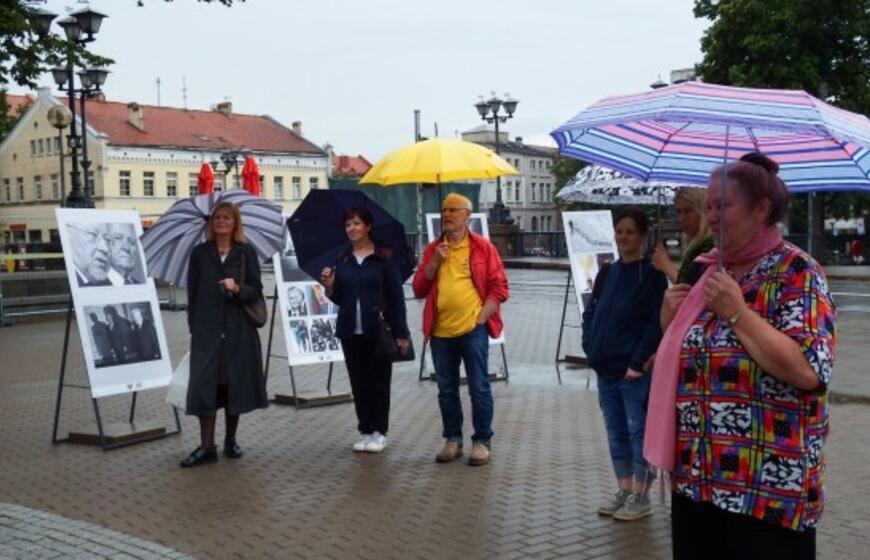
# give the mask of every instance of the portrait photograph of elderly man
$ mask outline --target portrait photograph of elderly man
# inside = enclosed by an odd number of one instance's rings
[[[145,283],[145,268],[141,257],[134,223],[69,223],[66,227],[70,237],[76,277],[79,287],[106,286],[140,285]]]

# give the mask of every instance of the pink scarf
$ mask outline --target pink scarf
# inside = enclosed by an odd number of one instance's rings
[[[665,332],[656,353],[646,423],[644,445],[644,458],[654,466],[669,472],[674,470],[675,461],[676,429],[676,391],[679,374],[679,362],[683,341],[689,329],[705,309],[704,286],[707,280],[716,271],[718,248],[696,257],[695,262],[708,266],[692,288]],[[775,226],[769,226],[736,254],[724,256],[724,264],[728,266],[741,265],[754,262],[780,246],[783,240]]]

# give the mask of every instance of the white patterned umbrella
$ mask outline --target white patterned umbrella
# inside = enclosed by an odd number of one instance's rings
[[[189,257],[194,247],[204,241],[208,220],[212,210],[218,203],[230,202],[236,205],[241,213],[243,228],[248,242],[257,252],[262,263],[283,248],[285,225],[280,207],[243,190],[231,190],[201,195],[178,201],[149,229],[140,237],[151,276],[179,286],[186,286]]]
[[[555,195],[565,202],[570,203],[580,202],[598,204],[671,204],[679,187],[691,185],[678,185],[673,183],[656,181],[645,183],[617,171],[598,165],[589,165],[581,170]]]

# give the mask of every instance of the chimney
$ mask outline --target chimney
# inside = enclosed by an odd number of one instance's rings
[[[515,136],[515,143],[521,145],[523,144],[523,139],[521,136],[517,136],[516,138]]]
[[[214,110],[229,117],[232,113],[232,102],[228,101],[222,101],[224,102],[217,103]]]
[[[128,112],[128,122],[140,131],[145,131],[144,112],[142,107],[137,102],[132,102],[127,104]]]
[[[292,128],[293,133],[298,136],[302,137],[302,122],[300,121],[293,121],[291,126]]]

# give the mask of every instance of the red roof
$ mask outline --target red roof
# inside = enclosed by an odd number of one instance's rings
[[[233,114],[228,115],[217,111],[187,110],[178,108],[140,105],[145,130],[138,129],[129,119],[132,104],[117,102],[93,100],[87,103],[87,121],[89,126],[107,135],[109,144],[121,146],[170,147],[204,150],[218,150],[226,148],[243,148],[261,152],[306,153],[323,154],[321,149],[268,116]]]
[[[31,95],[19,95],[7,94],[6,98],[9,114],[14,116],[18,115],[21,108],[29,106],[36,99]]]
[[[332,155],[332,160],[333,174],[337,176],[363,176],[368,170],[372,168],[372,164],[361,155],[354,156]]]

